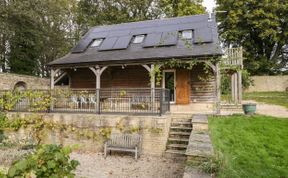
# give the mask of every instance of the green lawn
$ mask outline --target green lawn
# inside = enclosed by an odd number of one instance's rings
[[[246,100],[254,100],[258,102],[263,102],[268,104],[272,104],[284,106],[287,108],[288,108],[288,92],[254,92],[250,93],[244,93],[244,95],[243,99]]]
[[[279,119],[271,117],[258,115],[252,116],[248,116],[234,115],[236,116],[218,117],[209,117],[209,127],[213,144],[217,159],[220,160],[220,168],[217,177],[246,178],[255,178],[259,177],[272,178],[288,178],[288,119]]]

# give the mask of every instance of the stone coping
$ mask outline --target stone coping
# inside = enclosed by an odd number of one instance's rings
[[[205,115],[200,114],[198,115],[194,115],[192,118],[192,124],[195,123],[208,124],[208,117]]]
[[[196,127],[195,129],[193,129],[190,135],[189,140],[189,141],[186,152],[186,156],[204,157],[205,158],[211,157],[213,154],[213,149],[208,131],[208,118],[207,115],[202,115],[194,115],[192,118],[192,122],[193,128]],[[199,125],[205,126],[207,129],[201,130],[200,131],[197,127]]]
[[[194,133],[192,130],[192,132],[189,139],[189,143],[185,154],[188,156],[208,157],[209,157],[213,155],[213,148],[212,146],[210,137],[208,133],[207,132],[201,133]]]

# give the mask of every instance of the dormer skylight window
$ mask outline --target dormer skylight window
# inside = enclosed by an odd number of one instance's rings
[[[186,30],[182,31],[181,35],[182,39],[192,39],[192,30]]]
[[[136,35],[138,36],[134,36],[132,43],[134,44],[138,44],[143,42],[145,37],[145,35]]]
[[[92,47],[99,47],[103,41],[105,39],[100,38],[102,39],[94,39],[91,45],[89,46]]]

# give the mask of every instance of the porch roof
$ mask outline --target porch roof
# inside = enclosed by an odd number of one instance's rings
[[[72,50],[69,54],[48,64],[50,66],[83,65],[86,64],[121,63],[151,61],[157,61],[170,58],[181,58],[196,57],[217,56],[222,55],[222,51],[218,39],[217,24],[214,15],[210,20],[208,14],[201,15],[198,15],[157,20],[144,21],[140,22],[126,23],[106,26],[94,27],[90,30],[86,34]],[[193,38],[189,40],[184,40],[179,37],[179,32],[185,30],[193,30]],[[130,42],[135,35],[146,35],[144,42],[139,44],[132,44]],[[100,47],[89,47],[93,40],[100,38],[104,39]],[[105,42],[105,47],[103,46]]]

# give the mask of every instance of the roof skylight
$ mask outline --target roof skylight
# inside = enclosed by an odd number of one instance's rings
[[[136,44],[141,43],[144,41],[145,35],[138,35],[134,37],[132,43]]]
[[[182,39],[192,39],[192,30],[186,30],[182,31],[181,35]]]
[[[91,45],[91,47],[99,47],[103,41],[105,39],[94,39]]]

